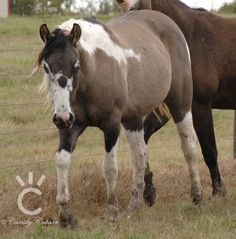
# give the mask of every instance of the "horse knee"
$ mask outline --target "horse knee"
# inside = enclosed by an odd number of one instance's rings
[[[61,151],[56,153],[56,165],[58,169],[67,169],[69,167],[70,163],[71,153],[70,153],[65,150],[61,150]]]

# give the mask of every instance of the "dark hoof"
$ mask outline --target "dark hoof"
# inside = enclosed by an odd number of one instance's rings
[[[75,229],[78,225],[78,221],[73,211],[67,206],[68,207],[63,207],[63,209],[60,209],[59,214],[59,223],[62,228]]]
[[[212,194],[213,196],[217,196],[224,197],[225,196],[227,192],[224,185],[223,181],[219,182],[221,183],[215,183],[217,184],[213,185],[213,189]]]
[[[153,184],[152,181],[153,174],[154,173],[150,172],[146,175],[145,176],[145,187],[143,195],[144,200],[146,204],[150,207],[154,205],[156,200],[156,189]]]
[[[203,194],[196,194],[192,196],[193,203],[197,206],[201,206],[203,201]]]

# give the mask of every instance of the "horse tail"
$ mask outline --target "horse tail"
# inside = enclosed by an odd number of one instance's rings
[[[153,111],[153,112],[157,118],[159,118],[160,121],[160,117],[158,116],[161,116],[161,118],[165,116],[169,121],[172,117],[171,114],[167,105],[163,102],[160,106],[159,104],[159,107],[154,110]]]

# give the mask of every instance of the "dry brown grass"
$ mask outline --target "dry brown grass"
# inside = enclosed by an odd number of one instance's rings
[[[88,220],[94,218],[101,218],[106,208],[106,186],[100,168],[95,168],[93,169],[84,169],[78,174],[76,169],[70,170],[70,183],[69,181],[71,195],[70,204],[80,218],[87,218]],[[190,195],[189,191],[190,187],[187,168],[186,167],[174,165],[170,165],[164,168],[159,169],[160,173],[154,173],[154,183],[157,188],[158,196],[156,204],[164,204],[173,202],[190,201]],[[42,197],[39,197],[32,194],[26,196],[23,204],[29,209],[34,209],[40,207],[44,209],[39,216],[43,217],[45,220],[48,219],[56,221],[58,208],[55,202],[56,194],[56,173],[51,173],[46,175],[47,179],[41,189],[42,193]],[[5,187],[1,196],[0,219],[12,217],[23,220],[29,218],[29,217],[20,212],[16,204],[17,194],[12,192],[17,192],[21,190],[20,186],[15,184]],[[130,168],[128,169],[124,168],[119,170],[119,174],[117,191],[119,202],[120,212],[122,212],[126,209],[130,195],[130,191],[132,179],[132,172]],[[235,172],[236,168],[236,162],[232,159],[225,160],[221,164],[221,171],[226,187],[230,190],[236,186],[236,176]],[[204,199],[205,201],[211,198],[211,186],[209,183],[209,174],[203,161],[200,165],[201,179],[204,191]],[[18,230],[16,226],[7,225],[0,230],[3,232]]]

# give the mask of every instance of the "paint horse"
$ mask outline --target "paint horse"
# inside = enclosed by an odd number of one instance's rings
[[[162,13],[146,10],[130,12],[110,21],[105,25],[94,20],[76,20],[72,19],[63,23],[56,29],[50,33],[45,23],[39,29],[41,38],[45,44],[38,58],[38,64],[43,66],[45,73],[44,83],[47,87],[55,109],[52,122],[59,128],[60,143],[56,157],[56,161],[58,176],[57,196],[56,200],[59,207],[59,215],[60,225],[64,227],[74,227],[76,220],[73,212],[69,206],[68,171],[72,153],[77,139],[88,126],[95,126],[103,131],[105,144],[105,155],[102,166],[107,186],[108,198],[106,217],[109,221],[116,221],[118,214],[118,204],[116,192],[117,171],[117,150],[121,124],[124,128],[131,150],[133,169],[133,175],[132,194],[127,211],[129,215],[141,207],[143,199],[145,165],[148,161],[147,148],[144,139],[143,121],[145,117],[163,102],[167,104],[175,122],[181,139],[183,152],[189,166],[192,198],[195,203],[199,203],[202,199],[202,190],[199,177],[198,164],[195,145],[195,132],[193,127],[191,110],[192,98],[192,88],[191,67],[188,49],[184,36],[174,22]]]
[[[226,191],[220,173],[217,160],[218,158],[212,114],[212,109],[236,109],[236,50],[235,46],[236,36],[236,19],[230,19],[219,16],[209,12],[202,8],[194,9],[187,6],[179,0],[117,0],[124,10],[137,9],[150,9],[162,12],[174,20],[182,31],[187,41],[190,50],[192,66],[193,88],[193,100],[192,109],[194,126],[200,143],[204,159],[209,169],[212,181],[213,195],[225,195]],[[160,115],[157,111],[158,119],[154,114],[150,114],[146,119],[144,124],[145,132],[145,138],[146,142],[155,131],[162,127],[162,125],[168,121],[168,117]],[[163,116],[163,123],[161,120]]]

